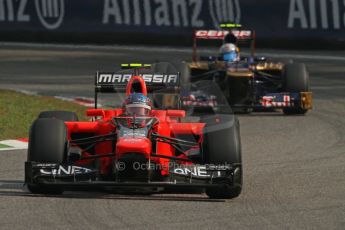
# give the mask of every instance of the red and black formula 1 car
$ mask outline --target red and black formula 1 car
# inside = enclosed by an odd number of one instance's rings
[[[94,108],[86,111],[87,116],[93,117],[93,121],[79,121],[75,113],[60,111],[47,111],[40,113],[39,117],[33,123],[30,131],[28,155],[25,165],[25,182],[28,188],[33,193],[50,194],[59,194],[66,190],[100,187],[115,190],[124,191],[147,189],[154,191],[161,191],[178,188],[179,191],[192,188],[205,189],[207,195],[211,198],[236,198],[241,192],[242,180],[241,146],[238,120],[233,114],[218,112],[201,116],[198,122],[182,122],[186,114],[184,110],[158,110],[152,109],[145,117],[127,113],[123,108],[111,109],[107,110]],[[134,73],[97,73],[95,86],[96,94],[100,92],[113,92],[125,88],[127,97],[137,92],[146,95],[153,89],[162,88],[166,89],[170,88],[174,89],[178,88],[179,73],[148,73],[140,74],[137,68]]]

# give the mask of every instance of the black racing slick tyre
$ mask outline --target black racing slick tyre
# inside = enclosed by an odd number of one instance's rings
[[[180,74],[180,82],[181,90],[188,90],[190,89],[191,77],[191,71],[187,63],[185,62],[178,62],[180,63],[176,63],[175,66],[177,70]]]
[[[39,114],[38,118],[55,118],[64,121],[78,121],[78,117],[76,113],[67,111],[60,111],[56,110],[58,111],[44,111]]]
[[[153,64],[152,65],[152,69],[153,73],[172,73],[176,72],[175,67],[171,64],[168,62],[158,62]]]
[[[61,120],[50,118],[40,118],[35,120],[31,127],[29,136],[28,161],[34,162],[45,163],[63,163],[66,161],[67,149],[67,129],[63,121]],[[63,189],[52,186],[46,186],[38,184],[28,184],[28,190],[33,193],[46,194],[61,194],[63,191]]]
[[[185,87],[189,85],[190,83],[191,72],[189,67],[187,63],[185,62],[177,62],[173,63],[163,62],[157,62],[159,63],[154,63],[152,66],[153,72],[158,73],[171,73],[169,74],[176,73],[180,73],[180,86]]]
[[[219,165],[223,165],[230,164],[234,165],[235,169],[233,174],[229,180],[220,182],[225,186],[206,189],[206,193],[210,198],[219,199],[231,199],[239,196],[242,190],[242,162],[241,151],[240,128],[238,119],[232,115],[217,115],[218,123],[220,119],[220,124],[216,124],[214,116],[202,119],[206,124],[203,145],[203,151],[206,164]]]
[[[152,66],[152,70],[154,73],[169,74],[175,74],[179,73],[180,75],[179,80],[180,80],[179,84],[181,94],[188,93],[190,90],[190,69],[187,63],[185,62],[176,62],[172,63],[164,62],[157,62],[159,63],[154,63]],[[180,107],[180,101],[176,99],[176,95],[172,94],[170,92],[165,94],[166,95],[162,97],[156,96],[154,101],[155,105],[156,108],[169,109],[179,109]],[[163,93],[164,95],[164,89],[160,90],[162,91],[157,91],[156,94]]]
[[[303,64],[296,63],[292,64],[286,64],[284,70],[283,75],[283,90],[287,92],[307,92],[310,90],[309,81],[309,74],[307,69],[305,65]],[[283,110],[284,114],[289,115],[297,115],[299,114],[302,115],[306,113],[309,110],[298,107],[296,108],[284,108]]]

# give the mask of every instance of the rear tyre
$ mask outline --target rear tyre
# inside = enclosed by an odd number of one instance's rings
[[[190,90],[191,76],[191,70],[186,62],[178,62],[180,63],[176,63],[175,66],[177,70],[180,74],[180,83],[181,89],[182,91],[186,90],[188,91]]]
[[[170,74],[179,72],[180,74],[180,84],[182,87],[187,86],[190,84],[190,80],[191,72],[189,67],[187,63],[185,62],[167,63],[169,62],[160,62],[152,65],[152,69],[154,73],[170,73]]]
[[[296,64],[289,64],[285,65],[284,71],[283,74],[283,90],[287,92],[307,92],[310,90],[309,83],[309,74],[305,65],[303,64],[298,64],[294,63]],[[298,107],[296,108],[284,108],[283,110],[284,114],[289,115],[303,115],[309,110]]]
[[[175,66],[177,70],[180,74],[180,97],[183,96],[190,95],[191,89],[191,70],[186,62],[178,62],[180,63],[176,63]],[[179,105],[178,109],[180,109],[182,107],[181,100],[179,100]],[[188,111],[187,112],[188,114]]]
[[[65,162],[67,153],[67,129],[63,121],[57,119],[47,118],[40,118],[35,120],[31,128],[29,138],[28,161],[43,163],[57,163],[57,164]],[[28,190],[33,193],[48,194],[60,194],[64,191],[62,188],[58,188],[54,186],[50,186],[37,184],[28,184]]]
[[[152,65],[152,69],[153,73],[175,73],[176,71],[174,65],[173,65],[168,62],[158,62],[153,64]]]
[[[222,123],[216,125],[214,116],[203,118],[201,122],[205,122],[206,124],[204,137],[203,148],[205,163],[217,165],[232,164],[237,164],[236,168],[232,177],[229,181],[224,181],[220,182],[225,184],[220,188],[207,188],[206,193],[210,198],[221,199],[231,199],[239,196],[242,190],[242,163],[241,152],[240,127],[238,119],[232,115],[217,115],[221,122]]]
[[[60,111],[56,110],[58,111],[44,111],[39,114],[38,118],[55,118],[64,121],[78,121],[78,117],[76,113],[67,111]]]
[[[186,92],[188,93],[190,90],[190,78],[191,74],[190,69],[187,63],[185,62],[167,63],[169,62],[157,62],[159,63],[154,63],[152,66],[152,71],[155,73],[164,73],[173,74],[180,73],[180,91],[182,94]],[[165,95],[165,98],[155,97],[155,107],[168,109],[167,108],[171,109],[171,108],[175,109],[180,107],[179,102],[180,104],[179,100],[177,103],[175,96]],[[175,102],[173,107],[172,108],[171,101]],[[166,97],[171,97],[170,99]]]

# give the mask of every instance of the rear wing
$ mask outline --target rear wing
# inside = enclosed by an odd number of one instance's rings
[[[97,72],[95,78],[95,108],[97,108],[98,98],[98,93],[111,93],[126,92],[127,85],[132,77],[140,77],[144,80],[148,92],[152,92],[164,89],[164,92],[171,92],[175,93],[179,91],[180,81],[180,73],[144,73],[138,74],[140,73],[103,72]]]
[[[251,52],[252,56],[254,56],[255,50],[255,31],[251,30],[246,30],[232,29],[230,30],[198,30],[194,31],[193,40],[193,61],[197,61],[197,44],[198,40],[223,40],[223,41],[228,37],[232,36],[235,40],[234,43],[250,43],[251,47]]]
[[[195,30],[194,37],[196,39],[215,39],[224,40],[225,36],[231,33],[232,34],[240,41],[250,40],[254,39],[254,35],[253,31],[249,30],[234,30],[230,31],[220,30],[197,30],[196,32]]]

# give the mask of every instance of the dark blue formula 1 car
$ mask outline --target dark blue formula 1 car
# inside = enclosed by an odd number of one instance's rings
[[[232,108],[235,112],[248,113],[254,110],[261,111],[280,109],[286,114],[305,114],[308,110],[312,108],[312,94],[309,87],[309,75],[305,65],[286,59],[271,59],[255,56],[255,32],[250,30],[240,30],[237,24],[235,29],[233,25],[223,24],[221,30],[209,30],[195,31],[194,36],[193,57],[193,61],[188,64],[190,70],[191,82],[202,80],[212,80],[218,83]],[[219,56],[198,57],[197,52],[197,42],[200,40],[222,40]],[[250,44],[251,48],[251,55],[241,58],[238,46],[244,43]]]

